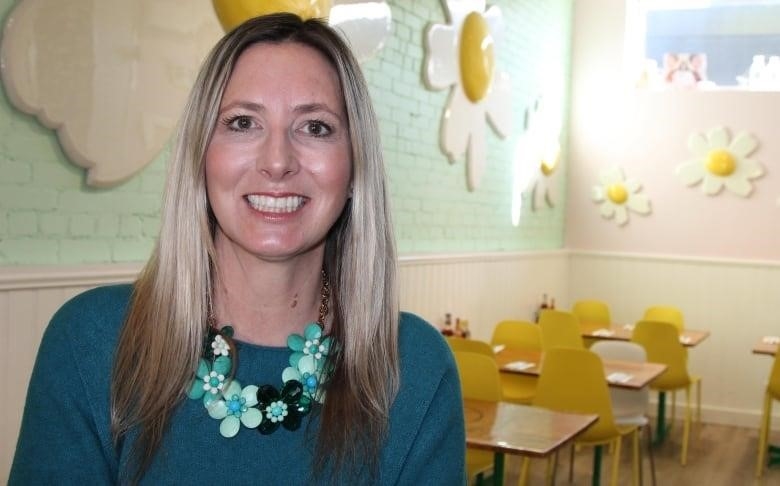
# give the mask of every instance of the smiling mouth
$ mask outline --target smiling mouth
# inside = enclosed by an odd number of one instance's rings
[[[290,213],[296,211],[302,207],[306,202],[305,198],[301,196],[293,196],[275,197],[264,195],[249,194],[251,195],[244,196],[252,208],[260,212],[279,213]]]

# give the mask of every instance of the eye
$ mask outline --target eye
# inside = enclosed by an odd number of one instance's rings
[[[307,133],[315,137],[324,137],[330,135],[332,132],[332,128],[326,123],[320,120],[311,120],[306,122],[304,129]]]
[[[227,128],[231,130],[240,132],[249,130],[255,125],[251,117],[244,115],[237,115],[233,116],[227,117],[223,119],[223,123]]]

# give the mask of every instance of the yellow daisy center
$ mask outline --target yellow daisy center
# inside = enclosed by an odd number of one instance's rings
[[[706,157],[706,161],[705,165],[708,171],[716,175],[723,177],[728,176],[734,172],[736,168],[736,161],[733,155],[726,149],[715,149],[708,152]]]
[[[549,177],[556,170],[558,163],[558,158],[550,161],[544,159],[541,161],[540,168],[541,171],[544,176]]]
[[[491,85],[494,66],[493,40],[487,22],[483,16],[476,12],[472,12],[465,19],[462,28],[460,44],[460,65],[462,86],[467,97],[472,103],[478,102],[484,98]]]
[[[331,8],[331,0],[212,0],[213,5],[221,24],[226,31],[230,31],[246,20],[256,16],[280,12],[288,12],[296,14],[304,19],[317,18],[327,18]]]
[[[619,183],[608,185],[607,190],[607,196],[609,200],[616,204],[623,204],[627,201],[628,197],[628,192],[625,186]]]

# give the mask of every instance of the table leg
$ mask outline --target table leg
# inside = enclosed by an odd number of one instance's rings
[[[592,486],[599,486],[600,482],[601,470],[601,466],[602,446],[599,445],[594,447],[593,465],[592,482]]]
[[[493,482],[494,486],[502,486],[504,477],[504,454],[496,452],[494,455],[494,459]]]
[[[666,405],[665,401],[666,395],[662,390],[659,394],[657,415],[656,436],[654,443],[656,445],[662,444],[665,438],[666,434],[665,413],[666,409]]]

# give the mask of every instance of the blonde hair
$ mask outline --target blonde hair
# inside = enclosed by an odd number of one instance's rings
[[[322,409],[313,467],[320,472],[329,464],[334,472],[355,470],[364,462],[376,473],[380,449],[388,431],[389,411],[400,384],[397,342],[399,313],[396,283],[396,254],[378,126],[366,83],[356,61],[339,35],[320,20],[302,20],[293,14],[275,14],[251,19],[224,36],[206,58],[192,90],[181,121],[169,170],[161,217],[162,226],[157,246],[134,286],[130,308],[119,339],[111,386],[111,431],[117,445],[133,427],[140,430],[132,450],[137,481],[153,459],[175,406],[180,402],[197,366],[211,308],[215,262],[213,239],[216,222],[208,202],[205,183],[204,156],[215,124],[221,97],[236,60],[247,47],[260,42],[296,42],[316,49],[330,62],[338,74],[348,118],[352,152],[352,197],[327,237],[323,266],[331,281],[333,320],[331,333],[339,351],[330,357],[335,371],[327,387],[327,399]]]

